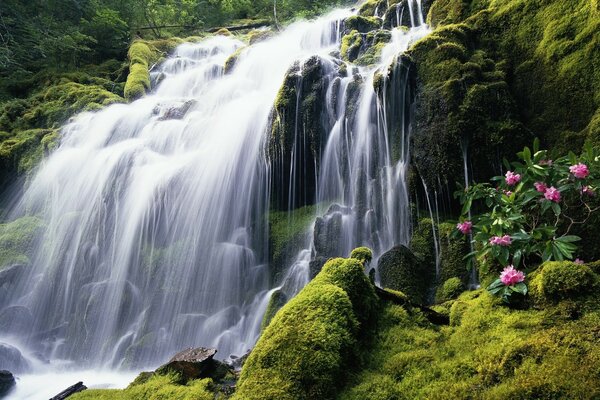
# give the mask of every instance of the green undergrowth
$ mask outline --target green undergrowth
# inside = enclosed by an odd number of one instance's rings
[[[374,346],[368,350],[368,362],[362,372],[353,375],[339,398],[344,400],[417,399],[592,399],[600,397],[600,343],[597,339],[597,328],[600,321],[600,308],[581,308],[581,301],[564,300],[541,309],[514,310],[502,305],[499,300],[483,290],[464,293],[457,299],[435,308],[449,312],[452,325],[441,327],[432,325],[418,313],[410,312],[401,306],[388,304],[379,316],[379,327]],[[598,301],[598,292],[587,295],[588,302],[591,297]]]
[[[316,278],[278,312],[265,330],[243,367],[234,399],[323,399],[332,398],[343,381],[348,369],[358,354],[358,344],[371,326],[378,304],[373,287],[364,273],[362,263],[355,259],[338,259],[328,261]]]
[[[110,389],[91,389],[72,395],[70,398],[74,400],[84,400],[88,399],[101,400],[168,400],[172,399],[185,400],[214,400],[215,394],[211,391],[212,379],[194,380],[185,385],[179,384],[179,376],[172,374],[166,375],[154,375],[145,382],[140,384],[132,383],[127,388],[122,390]]]

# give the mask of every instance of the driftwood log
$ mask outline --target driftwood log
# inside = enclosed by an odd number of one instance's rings
[[[87,387],[81,382],[77,382],[79,383],[74,384],[50,399],[51,400],[61,400],[65,399],[74,394],[82,391],[87,389]]]

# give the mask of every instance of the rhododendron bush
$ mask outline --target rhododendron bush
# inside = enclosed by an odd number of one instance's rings
[[[492,178],[492,183],[475,184],[456,193],[463,205],[462,215],[455,234],[471,235],[475,250],[467,256],[469,268],[474,260],[491,265],[498,265],[504,269],[503,275],[524,278],[518,270],[531,268],[541,262],[551,260],[572,260],[577,254],[579,237],[571,233],[574,226],[586,223],[591,215],[600,210],[595,197],[600,189],[600,158],[591,147],[586,147],[581,155],[570,154],[554,160],[550,159],[547,150],[539,150],[539,141],[535,140],[532,150],[527,147],[518,154],[519,161],[510,163],[504,160],[505,175]],[[522,279],[518,282],[501,277],[487,289],[506,298],[513,292],[527,293]]]

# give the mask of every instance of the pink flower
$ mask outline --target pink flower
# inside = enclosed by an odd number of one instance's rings
[[[510,197],[513,193],[513,192],[507,190],[503,190],[503,192],[505,195]]]
[[[595,196],[595,192],[591,187],[587,186],[583,186],[581,190],[583,195],[584,194],[590,196]]]
[[[541,160],[539,161],[539,165],[543,165],[552,166],[553,162],[550,158],[549,160]]]
[[[579,264],[580,265],[584,264],[584,261],[578,258],[577,257],[574,261],[575,264]]]
[[[495,236],[489,239],[489,243],[493,245],[505,246],[509,246],[510,245],[512,241],[510,236],[509,235],[505,235],[501,237],[499,236]]]
[[[561,194],[559,190],[552,186],[552,187],[546,189],[545,193],[544,191],[544,196],[547,200],[552,201],[557,203],[560,202],[561,198]]]
[[[541,182],[538,182],[534,183],[536,190],[537,191],[541,193],[543,193],[546,191],[547,187],[545,183]]]
[[[457,225],[457,229],[462,233],[466,235],[466,234],[470,234],[472,229],[472,225],[473,225],[471,221],[465,221],[461,223],[458,223]]]
[[[580,163],[577,164],[569,167],[569,169],[571,174],[573,174],[576,178],[581,179],[583,179],[589,176],[589,171],[587,165]]]
[[[524,273],[515,269],[512,265],[508,265],[510,266],[505,267],[500,275],[500,279],[503,284],[507,286],[511,286],[524,281],[525,277]]]
[[[521,181],[521,176],[518,174],[513,173],[512,171],[508,171],[505,175],[505,180],[507,185],[512,186],[516,184]]]

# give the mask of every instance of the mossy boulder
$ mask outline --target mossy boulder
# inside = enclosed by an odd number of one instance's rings
[[[26,216],[7,223],[0,224],[0,270],[9,265],[18,263],[21,264],[29,264],[28,254],[39,239],[44,229],[45,225],[43,221],[37,217],[33,216]]]
[[[361,333],[365,328],[364,324],[373,315],[378,303],[373,287],[364,274],[361,262],[353,259],[336,259],[328,262],[316,278],[278,312],[264,332],[243,367],[234,399],[299,399],[332,398],[343,382],[353,354],[357,351],[356,344]]]
[[[456,229],[455,224],[445,222],[439,224],[438,229],[440,237],[440,271],[439,282],[445,282],[454,277],[458,278],[464,284],[469,282],[470,272],[467,268],[467,264],[464,258],[470,251],[468,236],[455,236]]]
[[[569,298],[580,298],[590,293],[599,282],[599,277],[591,270],[589,266],[568,261],[553,261],[542,264],[535,272],[532,276],[530,282],[530,294],[537,302],[546,303],[555,303],[561,300]]]
[[[377,269],[382,287],[400,291],[409,296],[412,301],[419,303],[425,303],[427,300],[427,295],[428,289],[432,283],[432,279],[431,271],[427,271],[420,259],[416,257],[410,249],[399,244],[379,257]]]
[[[284,292],[280,290],[276,290],[271,296],[261,323],[261,332],[265,330],[275,315],[286,303],[288,299]]]
[[[126,100],[131,101],[138,99],[147,93],[151,89],[150,73],[150,69],[163,58],[179,44],[184,41],[180,39],[175,38],[171,39],[164,39],[152,41],[138,40],[133,42],[130,47],[128,52],[129,68],[129,74],[124,89],[124,96]]]
[[[371,249],[370,249],[366,247],[358,247],[351,251],[350,258],[356,259],[360,261],[364,266],[368,265],[371,261],[373,257],[373,253],[372,253]]]
[[[448,279],[437,289],[435,299],[437,303],[441,303],[457,298],[466,288],[465,284],[457,277],[453,277]]]
[[[344,32],[348,33],[352,31],[356,31],[360,33],[366,33],[375,30],[380,29],[382,24],[381,19],[374,16],[353,15],[344,20]]]

